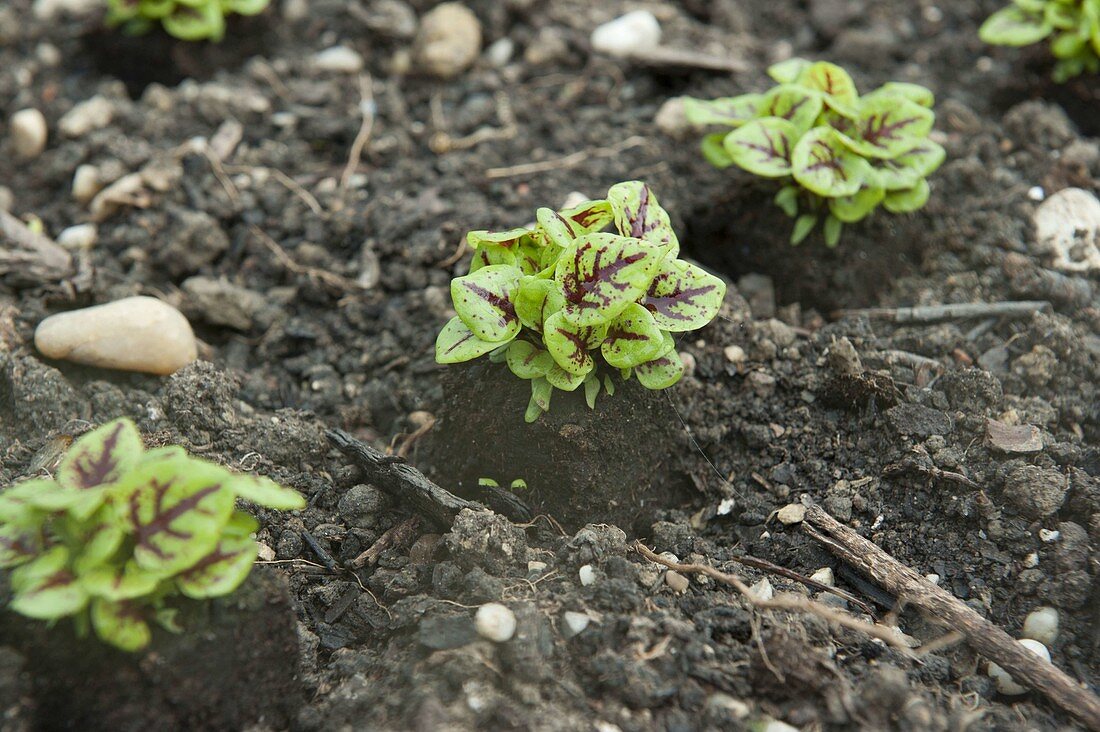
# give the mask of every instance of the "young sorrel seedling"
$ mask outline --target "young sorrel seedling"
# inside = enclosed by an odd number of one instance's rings
[[[921,209],[930,194],[926,177],[944,161],[944,148],[928,138],[934,121],[932,93],[919,85],[891,82],[861,97],[848,73],[831,63],[794,59],[772,66],[767,72],[779,84],[765,93],[709,100],[687,99],[684,107],[690,123],[727,128],[704,136],[702,154],[716,167],[738,166],[750,172],[782,182],[774,202],[795,221],[790,241],[799,244],[823,217],[826,244],[836,246],[844,224],[859,222],[881,205],[894,214]]]
[[[1027,46],[1049,38],[1051,51],[1056,60],[1052,78],[1061,83],[1084,72],[1100,73],[1100,0],[1014,0],[1011,4],[994,13],[981,26],[979,33],[982,40],[992,45]]]
[[[124,32],[136,35],[148,32],[159,22],[169,34],[185,41],[219,41],[224,37],[227,14],[257,15],[267,7],[269,0],[107,0],[108,6],[106,21],[110,27],[121,26]]]
[[[91,627],[103,641],[130,652],[145,647],[151,639],[150,619],[174,630],[174,610],[166,601],[178,594],[197,599],[228,595],[248,576],[257,555],[257,545],[250,535],[258,528],[255,519],[233,507],[237,498],[274,509],[289,510],[305,508],[303,497],[264,478],[234,473],[218,465],[190,456],[178,445],[146,450],[133,422],[120,418],[80,437],[67,451],[53,479],[33,479],[11,485],[0,493],[0,567],[11,568],[12,610],[29,617],[51,621],[72,615],[81,634]]]
[[[635,181],[613,185],[606,199],[589,201],[565,210],[538,209],[536,226],[500,232],[472,231],[466,237],[474,252],[469,274],[453,279],[450,290],[457,315],[444,327],[436,342],[436,360],[445,364],[464,362],[488,353],[493,361],[504,361],[515,376],[532,382],[526,421],[532,422],[548,409],[554,388],[572,392],[582,386],[590,408],[602,388],[614,394],[613,371],[626,380],[634,374],[646,389],[663,389],[679,381],[684,369],[672,334],[700,329],[716,316],[726,293],[724,281],[679,258],[679,243],[667,216],[646,184]]]

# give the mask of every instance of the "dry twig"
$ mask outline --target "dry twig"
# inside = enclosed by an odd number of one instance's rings
[[[358,169],[363,151],[371,136],[374,124],[376,112],[376,106],[373,93],[373,80],[369,74],[364,74],[359,77],[360,97],[359,110],[362,116],[361,125],[350,149],[348,159],[340,179],[340,188],[341,194],[346,193],[351,178]]]
[[[71,254],[43,234],[34,231],[15,216],[0,209],[0,279],[15,285],[31,285],[59,281],[75,273]]]
[[[986,620],[967,605],[898,561],[873,543],[842,524],[817,505],[808,506],[804,530],[845,562],[865,574],[889,592],[966,636],[967,642],[976,650],[1011,674],[1014,680],[1040,693],[1081,721],[1090,729],[1100,731],[1100,698],[1081,686],[1053,664],[1035,655],[1000,628]]]
[[[575,167],[590,159],[614,156],[626,150],[646,143],[647,139],[640,136],[632,136],[613,146],[577,152],[558,158],[506,167],[488,169],[485,173],[486,178],[495,179],[534,174]]]
[[[897,324],[910,323],[931,323],[952,320],[993,317],[1026,318],[1038,312],[1051,310],[1051,304],[1046,301],[1004,301],[991,303],[963,303],[928,306],[842,310],[834,314],[835,317],[864,316],[871,318],[887,319]]]
[[[334,288],[348,291],[357,292],[363,289],[359,284],[345,277],[329,271],[302,265],[295,260],[276,242],[265,232],[257,226],[251,226],[250,230],[253,235],[270,250],[284,267],[292,273],[306,275]]]

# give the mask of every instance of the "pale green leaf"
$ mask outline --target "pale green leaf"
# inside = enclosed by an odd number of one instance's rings
[[[820,127],[812,130],[802,137],[795,147],[791,156],[792,172],[795,178],[802,186],[823,197],[837,197],[854,195],[860,188],[870,173],[870,167],[866,160],[850,149],[844,136],[831,127]]]
[[[907,213],[915,211],[923,207],[929,198],[930,190],[928,182],[922,178],[912,189],[892,191],[888,192],[883,202],[884,208],[893,213]]]
[[[451,294],[455,310],[462,321],[481,340],[497,343],[513,339],[522,327],[513,303],[515,291],[518,287],[522,273],[517,267],[503,265],[494,265],[482,268],[471,274],[453,279],[451,283]]]
[[[609,324],[605,339],[601,346],[601,353],[608,364],[617,368],[629,368],[654,359],[661,353],[665,345],[663,334],[650,311],[641,305],[633,303]]]
[[[464,362],[476,358],[497,348],[500,344],[479,339],[457,315],[447,323],[436,338],[436,362],[442,364],[448,364]]]
[[[146,647],[151,641],[151,631],[146,621],[144,609],[132,602],[114,602],[103,599],[98,599],[92,602],[90,615],[93,627],[98,637],[107,643],[127,652],[136,652]]]
[[[758,94],[745,94],[739,96],[704,100],[687,97],[683,99],[685,117],[690,124],[697,126],[721,125],[732,127],[737,127],[755,117],[762,95]]]
[[[621,235],[645,241],[662,248],[669,257],[676,257],[679,252],[679,243],[676,235],[672,228],[669,215],[660,205],[656,196],[647,185],[638,180],[615,184],[608,192],[608,200],[616,227]]]
[[[545,376],[554,364],[552,356],[546,351],[525,340],[514,340],[508,347],[506,361],[511,372],[521,379],[532,379]]]
[[[1047,37],[1053,31],[1053,26],[1044,19],[1042,15],[1029,13],[1016,6],[1008,6],[992,14],[982,25],[979,30],[979,36],[983,42],[994,45],[1023,46],[1033,44]]]
[[[791,164],[792,150],[798,137],[798,132],[790,122],[779,118],[766,118],[753,121],[730,133],[724,139],[724,147],[736,165],[755,174],[765,177],[778,178],[790,175],[792,171]]]
[[[722,304],[727,287],[720,278],[707,272],[698,266],[681,260],[665,260],[660,265],[641,303],[652,315],[657,326],[665,331],[684,332],[698,329],[710,322],[717,314]]]

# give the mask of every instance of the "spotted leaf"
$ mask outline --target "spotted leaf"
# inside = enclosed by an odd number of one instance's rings
[[[665,251],[641,239],[597,233],[581,236],[571,250],[566,251],[558,261],[555,271],[555,280],[560,284],[565,300],[565,308],[561,312],[568,321],[578,326],[591,326],[607,322],[644,294]]]
[[[523,325],[538,332],[543,332],[543,323],[547,318],[565,307],[565,299],[561,286],[556,280],[531,277],[524,277],[521,281],[515,301],[515,309]]]
[[[607,324],[599,324],[588,326],[575,324],[568,320],[563,310],[548,318],[545,323],[544,342],[555,363],[568,372],[582,376],[592,370],[594,363],[590,350],[599,347],[607,333]]]
[[[771,117],[753,121],[728,134],[724,140],[724,146],[735,164],[748,171],[764,177],[775,178],[791,175],[791,155],[795,142],[798,138],[798,131],[792,123],[786,120]]]
[[[14,596],[10,604],[11,609],[25,616],[38,619],[56,619],[77,613],[85,607],[89,598],[69,566],[70,551],[62,546],[55,546],[31,561],[12,570],[10,577],[11,586]]]
[[[258,528],[258,524],[252,517],[237,511],[227,524],[215,548],[175,578],[176,585],[183,594],[194,599],[201,599],[226,595],[235,590],[247,577],[257,556],[258,546],[251,536]]]
[[[791,158],[793,175],[802,186],[823,197],[836,197],[854,195],[860,188],[870,173],[870,165],[846,145],[844,137],[831,127],[820,127],[812,130],[802,137],[794,148]]]
[[[678,240],[672,228],[669,215],[659,204],[655,195],[647,185],[637,180],[614,185],[608,192],[608,199],[617,229],[623,236],[642,240],[663,248],[668,256],[675,257],[679,252]]]
[[[442,364],[448,364],[464,362],[476,358],[497,348],[500,344],[479,339],[457,315],[449,321],[437,336],[436,345],[436,362]]]
[[[722,280],[693,264],[680,260],[665,260],[660,266],[641,303],[652,315],[657,326],[665,331],[680,332],[698,329],[710,322],[717,314],[725,297],[726,286]]]
[[[511,339],[519,332],[521,325],[513,303],[514,293],[520,283],[521,271],[515,267],[504,265],[492,265],[465,276],[453,279],[451,283],[451,295],[457,315],[476,336],[482,340],[497,343]]]
[[[606,200],[588,201],[558,212],[548,208],[540,208],[536,215],[538,223],[554,243],[563,249],[568,248],[577,237],[589,233],[598,232],[612,222],[613,216],[610,204]]]
[[[143,451],[141,436],[133,422],[127,419],[117,419],[85,434],[74,442],[60,463],[57,473],[58,484],[63,487],[81,490],[86,490],[115,483],[140,461]]]
[[[911,189],[922,179],[936,170],[945,160],[945,149],[931,140],[925,139],[914,144],[910,149],[891,159],[875,159],[871,161],[876,183],[888,191]]]
[[[532,379],[545,376],[554,364],[552,356],[546,351],[527,341],[521,340],[515,340],[508,347],[506,361],[511,372],[521,379]]]
[[[102,640],[124,651],[134,652],[144,648],[151,642],[151,631],[147,622],[145,609],[139,604],[132,602],[116,602],[104,599],[97,599],[91,603],[90,619],[93,629]]]
[[[994,13],[986,19],[979,29],[979,36],[983,42],[994,45],[1019,46],[1031,45],[1049,36],[1053,31],[1053,25],[1046,20],[1042,14],[1028,12],[1016,6],[1008,6]]]
[[[121,514],[134,543],[133,556],[139,567],[148,571],[167,575],[186,569],[214,549],[222,529],[231,515],[235,498],[234,492],[229,488],[233,475],[220,466],[194,459],[169,456],[159,460],[145,462],[129,475],[118,488],[128,496]]]
[[[629,368],[651,360],[659,355],[665,344],[663,335],[649,310],[634,302],[609,324],[605,340],[601,346],[601,353],[608,364],[617,368]]]
[[[821,92],[824,96],[824,103],[841,114],[850,114],[858,101],[858,93],[854,82],[848,73],[842,68],[834,64],[822,61],[810,64],[801,70],[797,80],[798,85]]]
[[[474,251],[474,255],[471,261],[470,274],[484,267],[495,265],[516,265],[520,250],[523,243],[532,239],[532,232],[526,228],[516,228],[499,232],[493,232],[482,230],[468,232],[466,239],[467,243]]]
[[[879,97],[865,99],[859,108],[859,116],[855,126],[843,139],[853,150],[868,157],[889,159],[894,158],[910,149],[928,135],[934,120],[934,113],[929,109],[906,99],[885,97]]]
[[[768,92],[764,97],[758,109],[758,118],[774,117],[790,122],[799,133],[806,131],[812,126],[824,107],[821,95],[797,85],[781,85]]]
[[[745,94],[739,96],[704,100],[687,97],[684,98],[684,114],[690,124],[698,126],[720,125],[732,127],[737,127],[756,117],[762,94]]]
[[[675,341],[666,333],[666,348],[660,357],[635,367],[634,371],[643,387],[653,390],[668,388],[680,380],[684,371],[683,363],[675,349]]]
[[[564,370],[555,363],[545,377],[547,381],[552,387],[565,391],[571,392],[576,390],[586,379],[587,375],[580,375]],[[589,376],[594,372],[589,372]]]

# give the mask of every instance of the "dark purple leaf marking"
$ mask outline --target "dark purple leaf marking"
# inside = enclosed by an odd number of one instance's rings
[[[612,327],[608,332],[605,343],[613,343],[618,340],[637,341],[642,341],[649,340],[647,336],[643,334],[626,330],[618,327]]]
[[[661,273],[654,280],[642,303],[647,310],[673,320],[688,321],[693,318],[676,310],[677,306],[690,306],[697,297],[711,292],[716,288],[713,284],[696,287],[682,288],[676,279],[671,292],[663,294],[658,294],[664,284],[673,279],[669,273]]]
[[[198,507],[199,503],[207,496],[221,489],[220,483],[205,487],[181,500],[166,511],[163,506],[165,495],[175,482],[175,477],[164,482],[151,478],[152,489],[155,493],[154,516],[147,524],[142,524],[139,516],[141,491],[135,492],[130,498],[129,504],[131,521],[136,528],[135,534],[136,544],[145,548],[153,554],[164,559],[166,554],[162,549],[152,544],[150,539],[161,532],[175,538],[183,540],[191,538],[193,534],[173,528],[171,524],[179,517],[192,510],[207,516],[214,515],[210,511]]]
[[[566,299],[570,304],[582,309],[590,309],[610,305],[611,299],[605,295],[601,295],[596,291],[598,286],[605,283],[616,290],[623,291],[628,289],[629,283],[613,281],[614,276],[622,269],[641,260],[646,256],[645,252],[638,252],[619,258],[608,264],[602,264],[603,255],[607,253],[607,247],[598,247],[591,271],[583,272],[582,256],[595,246],[590,242],[586,242],[575,249],[573,271],[566,274],[563,283]],[[595,302],[588,298],[594,294],[600,302]]]
[[[468,341],[476,337],[472,332],[466,335],[465,335],[444,351],[444,354],[449,354],[461,346]]]
[[[579,226],[586,229],[590,227],[593,221],[599,218],[602,214],[598,207],[593,206],[586,210],[575,213],[570,218]]]
[[[20,555],[29,556],[37,553],[37,548],[35,540],[38,536],[33,531],[28,531],[16,537],[0,536],[0,546],[2,546],[11,552]]]
[[[76,579],[75,575],[68,569],[61,569],[51,575],[39,585],[34,588],[34,592],[43,592],[58,587],[63,587],[73,583]]]
[[[503,314],[499,321],[501,326],[505,326],[517,320],[517,316],[513,304],[510,299],[490,291],[483,287],[473,282],[466,281],[462,284],[475,294],[483,299]]]
[[[118,468],[118,461],[113,453],[125,424],[119,423],[114,429],[102,442],[101,451],[97,456],[91,455],[86,451],[75,456],[72,462],[72,468],[77,480],[77,489],[88,489],[101,485],[106,482],[108,477]]]
[[[907,117],[892,123],[887,123],[890,112],[870,115],[865,121],[861,134],[864,140],[876,146],[882,146],[880,140],[896,140],[901,139],[900,130],[916,122],[920,121],[920,117]]]
[[[767,145],[746,141],[738,140],[737,143],[746,149],[753,150],[763,153],[766,159],[775,158],[780,158],[788,161],[790,157],[789,139],[784,135],[779,135],[773,136],[773,131],[762,126],[761,131],[768,143]]]
[[[569,360],[582,368],[587,361],[587,336],[591,335],[592,328],[590,327],[585,329],[585,336],[561,327],[557,327],[556,331],[568,339],[573,346],[574,350],[569,356]]]
[[[840,179],[845,181],[848,180],[848,173],[838,159],[838,157],[830,146],[822,140],[814,140],[811,155],[817,162],[807,166],[806,171],[816,171],[827,168],[833,170]]]
[[[809,97],[804,97],[794,104],[783,114],[778,114],[778,105],[781,98],[777,95],[772,101],[769,108],[764,116],[780,117],[788,121],[792,120],[795,115],[802,106],[808,101]]]

